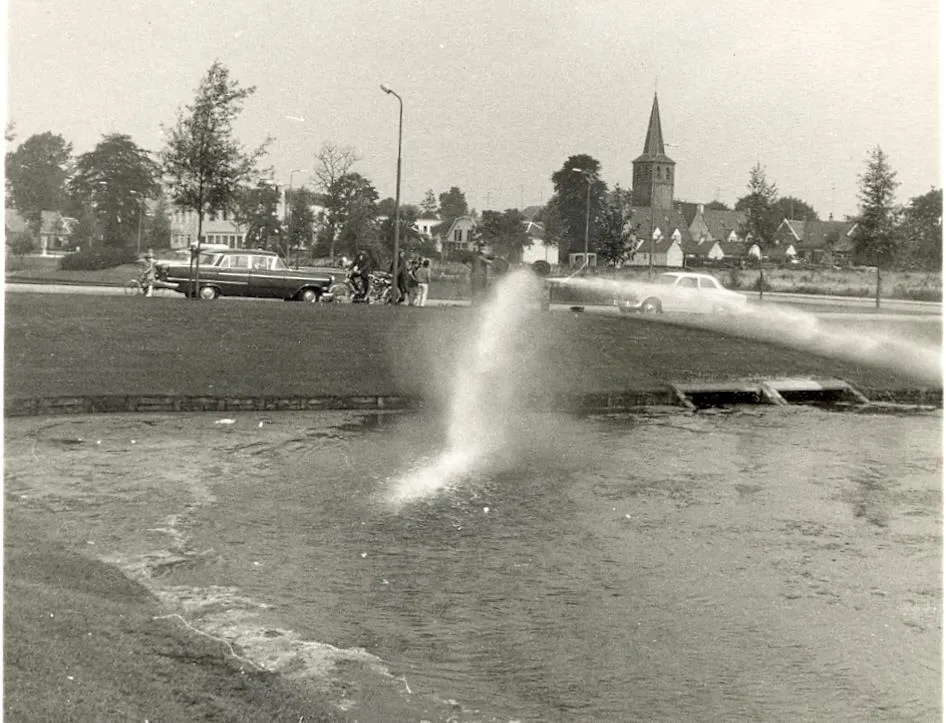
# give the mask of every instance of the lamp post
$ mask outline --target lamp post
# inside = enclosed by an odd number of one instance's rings
[[[399,101],[398,145],[396,185],[394,238],[392,272],[392,282],[396,287],[398,275],[399,233],[399,209],[401,178],[401,154],[402,138],[403,116],[403,100],[395,91],[381,83],[381,89],[387,94],[392,95]],[[392,304],[400,300],[392,294]]]
[[[293,185],[293,175],[296,173],[304,173],[307,169],[291,169],[289,175],[289,182],[288,189],[286,193],[286,198],[284,212],[284,223],[286,230],[287,260],[288,262],[291,252],[291,233],[290,229],[291,213],[291,201]]]
[[[586,206],[586,218],[584,240],[584,252],[583,256],[584,260],[583,266],[587,266],[588,260],[590,217],[590,196],[593,179],[592,174],[581,168],[574,167],[570,169],[583,175],[587,183]]]
[[[141,252],[142,226],[145,204],[145,199],[143,195],[135,190],[130,192],[137,198],[139,203],[138,216],[137,242],[136,249],[137,255],[140,256]]]

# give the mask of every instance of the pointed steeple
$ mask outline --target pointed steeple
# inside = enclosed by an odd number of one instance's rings
[[[660,120],[658,98],[656,92],[655,93],[649,123],[643,151],[644,155],[652,156],[665,155],[665,150]]]

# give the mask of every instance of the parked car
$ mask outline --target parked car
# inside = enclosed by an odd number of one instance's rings
[[[332,275],[324,272],[290,269],[276,253],[261,250],[229,249],[201,252],[199,259],[200,274],[198,294],[204,299],[213,299],[219,296],[235,296],[265,298],[274,298],[312,302],[332,300],[329,290],[333,282]],[[191,275],[193,270],[189,260],[182,264],[157,265],[157,278],[174,290],[189,297],[194,296],[194,282]]]
[[[725,288],[715,277],[708,274],[688,272],[668,272],[660,275],[654,283],[635,284],[615,297],[614,303],[623,314],[637,311],[647,313],[661,313],[665,311],[678,311],[694,313],[737,313],[745,310],[747,301],[745,296]]]

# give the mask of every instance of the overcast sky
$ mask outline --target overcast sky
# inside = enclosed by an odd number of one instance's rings
[[[586,153],[601,161],[604,180],[630,188],[633,159],[641,153],[654,91],[658,92],[667,153],[677,162],[675,195],[679,200],[705,202],[717,198],[729,204],[745,194],[750,167],[760,161],[781,194],[802,197],[824,217],[857,213],[857,178],[873,145],[886,151],[900,182],[899,202],[941,185],[938,2],[867,0],[763,2],[759,0],[668,0],[658,3],[639,0],[330,0],[7,0],[7,108],[19,141],[48,130],[65,136],[77,154],[90,150],[103,134],[121,132],[153,152],[163,147],[161,124],[172,124],[178,107],[191,102],[201,77],[216,58],[243,84],[257,86],[237,129],[247,147],[273,136],[267,161],[285,183],[291,169],[313,167],[313,154],[324,141],[355,147],[361,159],[354,168],[370,179],[383,197],[395,195],[398,102],[378,87],[386,82],[404,98],[402,201],[418,204],[428,188],[438,194],[459,185],[475,209],[520,207],[547,201],[552,191],[550,177],[571,154]],[[307,174],[295,173],[294,185],[307,183]]]

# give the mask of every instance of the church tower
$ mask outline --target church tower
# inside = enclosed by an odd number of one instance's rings
[[[658,100],[655,92],[643,153],[633,161],[632,205],[636,207],[651,207],[662,210],[671,210],[673,205],[674,175],[675,162],[665,154],[665,150],[660,121]]]

